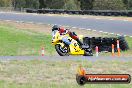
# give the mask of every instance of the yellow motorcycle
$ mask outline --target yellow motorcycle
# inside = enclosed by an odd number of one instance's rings
[[[92,50],[90,48],[86,49],[82,49],[79,45],[76,40],[72,39],[69,35],[70,34],[60,35],[59,31],[53,31],[52,34],[52,45],[54,45],[57,52],[60,56],[64,56],[75,55],[80,55],[89,56],[93,56]],[[80,38],[84,37],[80,35],[79,38]]]

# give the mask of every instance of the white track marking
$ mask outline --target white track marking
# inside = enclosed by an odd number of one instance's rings
[[[92,30],[94,32],[97,30]]]
[[[125,21],[129,21],[127,20],[122,20]]]
[[[101,18],[94,18],[97,19],[103,19]]]
[[[106,34],[109,32],[102,32]]]
[[[120,34],[116,34],[118,36],[122,36]]]
[[[125,38],[127,35],[124,35]]]
[[[78,27],[71,27],[75,29]]]
[[[87,28],[79,28],[83,30]]]
[[[33,24],[35,22],[29,22],[27,23]]]
[[[87,29],[85,30],[91,31],[93,29]]]
[[[115,34],[113,33],[108,33],[113,35]]]
[[[24,21],[17,21],[17,23],[24,23]]]
[[[64,27],[68,27],[70,26],[66,26]]]
[[[116,20],[114,19],[108,19],[111,20]]]
[[[82,17],[80,18],[86,19],[88,17]]]
[[[14,22],[19,23],[21,21],[16,21]]]
[[[69,17],[71,16],[65,15],[62,17]]]
[[[6,20],[4,21],[10,22],[12,20]]]
[[[43,25],[43,23],[42,23],[38,23],[36,24]],[[49,24],[48,23],[48,25],[49,25]]]
[[[98,31],[102,33],[104,31]]]

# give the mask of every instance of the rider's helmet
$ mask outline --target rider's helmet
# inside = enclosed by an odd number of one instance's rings
[[[61,34],[65,32],[65,28],[64,27],[60,27],[58,31],[59,31],[60,35]]]
[[[59,30],[60,27],[58,25],[54,25],[52,28],[52,32],[58,30]]]

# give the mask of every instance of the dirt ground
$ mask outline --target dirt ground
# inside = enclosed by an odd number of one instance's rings
[[[29,30],[37,32],[41,32],[42,33],[43,32],[47,34],[51,33],[51,29],[50,31],[51,27],[52,26],[46,25],[32,24],[28,23],[24,23],[12,21],[0,21],[0,24],[5,25],[9,25],[14,27],[18,29],[25,30]]]
[[[37,24],[29,23],[25,23],[13,21],[0,21],[0,24],[3,25],[9,25],[21,30],[30,30],[36,32],[44,33],[48,35],[51,34],[52,25],[42,24]],[[91,31],[77,28],[65,27],[64,25],[64,28],[70,29],[70,31],[74,32],[79,35],[87,36],[91,37],[95,36],[94,37],[104,36],[108,36],[108,34],[103,34],[99,32],[90,30]]]

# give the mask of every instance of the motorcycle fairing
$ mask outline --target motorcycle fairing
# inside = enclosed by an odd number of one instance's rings
[[[52,41],[52,43],[53,45],[60,44],[62,48],[63,47],[66,46],[63,44],[66,43],[67,44],[69,45],[70,51],[69,53],[72,55],[84,55],[84,50],[81,49],[77,42],[78,41],[76,41],[70,37],[69,36],[68,34],[61,36],[59,32],[55,32],[51,35],[53,36]],[[62,43],[59,42],[61,39],[64,43]]]

